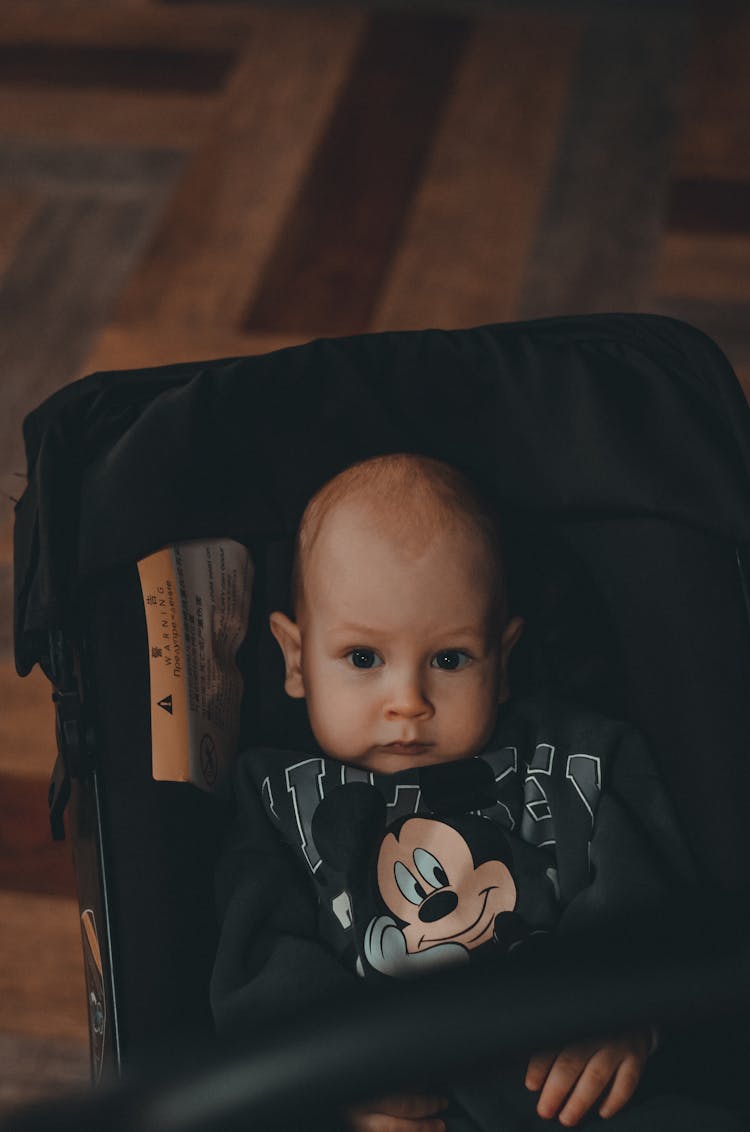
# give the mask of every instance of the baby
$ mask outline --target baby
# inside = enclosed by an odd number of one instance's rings
[[[657,893],[662,882],[653,864],[669,813],[638,735],[623,724],[533,701],[521,706],[509,704],[508,660],[524,628],[521,618],[509,616],[502,534],[492,511],[461,472],[432,458],[403,454],[370,459],[335,476],[309,503],[299,529],[292,582],[294,619],[277,610],[269,622],[284,656],[286,693],[304,699],[317,747],[301,753],[257,749],[240,757],[236,779],[239,824],[219,882],[225,920],[211,991],[219,1025],[242,1021],[279,1002],[321,998],[357,973],[372,978],[402,977],[441,964],[504,955],[536,932],[626,907],[633,894]],[[527,1063],[525,1089],[538,1093],[536,1114],[572,1127],[595,1107],[601,1117],[612,1117],[634,1094],[653,1045],[649,1028],[538,1053]],[[356,1132],[439,1132],[450,1125],[447,1098],[419,1094],[373,1101],[348,1114]],[[626,816],[634,803],[645,816],[634,831]],[[650,839],[648,813],[659,813],[659,828]],[[680,852],[677,831],[661,856]],[[644,780],[654,796],[640,800]]]
[[[508,657],[523,628],[520,618],[507,619],[503,556],[498,527],[461,476],[445,464],[414,456],[392,456],[358,464],[329,482],[308,505],[299,532],[293,582],[296,623],[279,611],[271,615],[271,628],[285,656],[287,694],[305,698],[312,728],[325,754],[353,765],[389,774],[407,767],[469,758],[484,747],[494,728],[499,703],[507,698],[506,674]]]

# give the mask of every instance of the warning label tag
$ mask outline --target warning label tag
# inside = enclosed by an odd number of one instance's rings
[[[171,545],[138,562],[147,626],[151,702],[152,774],[156,780],[187,781],[207,791],[223,793],[229,764],[238,743],[242,678],[236,664],[236,653],[246,634],[254,570],[248,550],[234,540],[209,540],[197,540]]]

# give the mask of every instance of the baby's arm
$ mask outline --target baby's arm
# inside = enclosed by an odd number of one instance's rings
[[[254,1032],[267,1020],[325,1000],[350,986],[357,977],[343,966],[331,949],[318,937],[317,902],[295,859],[268,819],[242,755],[235,770],[235,793],[237,816],[223,852],[217,874],[217,904],[221,930],[211,983],[211,1001],[218,1032]]]
[[[652,1032],[645,1028],[628,1032],[618,1037],[570,1044],[559,1050],[536,1054],[530,1059],[525,1082],[528,1089],[541,1092],[536,1110],[543,1119],[558,1116],[560,1124],[574,1127],[600,1099],[598,1114],[604,1118],[612,1116],[630,1100],[639,1083],[652,1046]]]

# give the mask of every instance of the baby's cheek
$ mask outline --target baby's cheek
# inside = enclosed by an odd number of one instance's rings
[[[450,726],[454,748],[458,757],[476,754],[488,740],[494,726],[498,705],[484,697],[475,697],[469,703],[468,698],[458,702],[452,707]]]
[[[322,689],[308,701],[308,710],[312,728],[318,741],[324,749],[341,758],[349,757],[355,753],[357,743],[361,744],[363,728],[360,724],[360,717],[355,704],[345,691],[334,694]]]

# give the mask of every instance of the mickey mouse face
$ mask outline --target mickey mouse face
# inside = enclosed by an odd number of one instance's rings
[[[417,952],[445,942],[454,941],[471,950],[492,938],[495,916],[502,911],[512,910],[516,901],[516,888],[508,866],[499,860],[487,860],[476,866],[471,849],[464,836],[449,824],[433,819],[416,817],[406,820],[398,834],[387,833],[379,850],[377,875],[380,892],[390,911],[402,921],[408,952]]]

